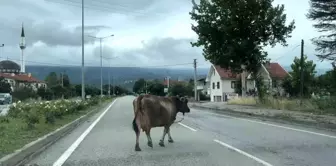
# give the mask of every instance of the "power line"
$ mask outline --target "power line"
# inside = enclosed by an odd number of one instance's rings
[[[89,5],[84,5],[84,8],[89,9],[90,9],[102,12],[116,13],[116,10],[120,11],[118,13],[122,12],[126,12],[122,14],[131,14],[129,13],[141,15],[143,16],[149,14],[144,10],[126,10],[130,7],[110,3],[106,1],[100,1],[94,0],[96,1],[89,1],[87,2],[85,3]],[[69,0],[45,0],[52,3],[56,3],[64,5],[67,5],[75,7],[81,7],[81,2],[77,1]],[[164,13],[158,13],[152,14],[152,13],[149,15],[161,15]],[[102,4],[101,5],[97,5],[97,3],[98,1],[98,4]],[[88,3],[88,2],[90,2],[92,3]],[[93,3],[94,2],[96,3]]]
[[[288,55],[286,54],[293,51],[301,45],[302,44],[299,44],[295,46],[295,47],[288,51],[284,53],[282,53],[284,54],[280,56],[273,60],[276,61],[285,56],[286,55]]]

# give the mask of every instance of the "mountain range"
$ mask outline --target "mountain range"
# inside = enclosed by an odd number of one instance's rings
[[[173,80],[186,80],[193,79],[194,71],[192,68],[188,69],[182,69],[174,68],[176,69],[160,68],[149,68],[127,67],[102,67],[103,79],[103,84],[108,84],[109,76],[110,75],[111,84],[123,86],[124,87],[130,89],[133,85],[135,81],[141,78],[148,79],[155,79],[164,80],[165,77],[169,76]],[[72,84],[81,84],[81,67],[77,66],[26,66],[26,70],[28,73],[32,73],[33,76],[43,81],[47,75],[51,72],[55,72],[59,74],[64,73],[68,75]],[[101,67],[93,67],[85,67],[85,84],[88,84],[96,86],[100,85],[100,78]],[[198,78],[206,77],[209,69],[207,68],[198,68],[197,71]],[[330,69],[317,69],[317,75],[321,75]],[[292,71],[291,70],[290,66],[284,66],[284,69],[288,71]]]

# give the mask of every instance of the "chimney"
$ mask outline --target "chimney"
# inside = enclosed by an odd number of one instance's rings
[[[31,73],[28,73],[28,77],[31,77]]]

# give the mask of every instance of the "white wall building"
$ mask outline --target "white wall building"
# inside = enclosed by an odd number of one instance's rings
[[[207,84],[209,85],[208,90],[212,102],[220,102],[225,101],[225,96],[226,94],[228,99],[238,97],[238,93],[235,93],[235,88],[237,81],[241,81],[242,74],[235,74],[228,70],[222,68],[216,65],[212,65],[208,73],[206,80]],[[280,95],[284,95],[284,91],[281,86],[282,81],[289,73],[283,69],[278,63],[267,63],[260,68],[259,74],[263,79],[265,83],[273,93],[280,93]],[[247,74],[246,79],[246,85],[241,87],[249,91],[255,89],[255,82],[256,81],[252,80],[251,74]]]

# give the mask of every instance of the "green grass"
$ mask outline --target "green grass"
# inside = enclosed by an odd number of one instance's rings
[[[12,153],[16,150],[21,148],[27,144],[67,124],[94,109],[101,109],[106,104],[112,100],[108,100],[94,106],[92,106],[87,109],[79,111],[74,114],[65,115],[60,119],[56,119],[55,124],[46,124],[45,119],[41,118],[39,123],[35,125],[35,128],[31,129],[27,129],[27,124],[24,120],[20,118],[4,117],[0,117],[0,158],[1,158],[8,154]]]

